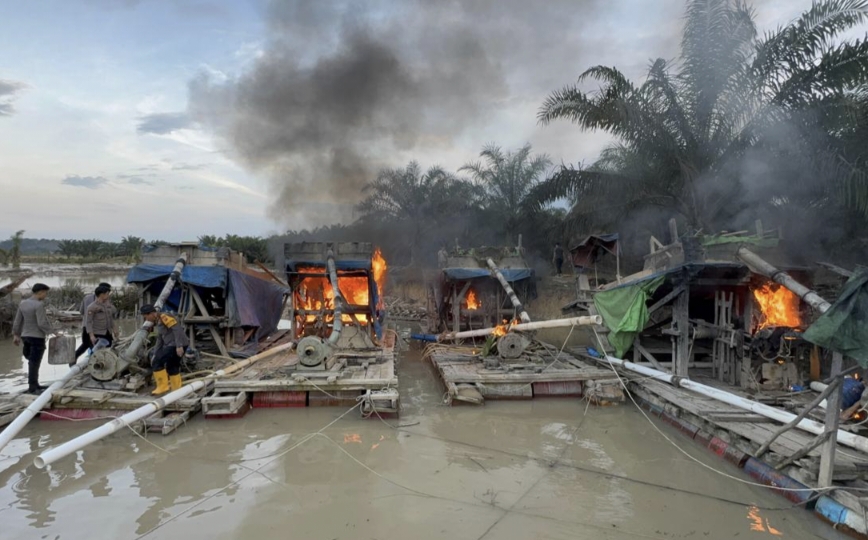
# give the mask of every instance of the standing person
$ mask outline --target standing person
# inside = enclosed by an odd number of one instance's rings
[[[103,339],[107,341],[110,346],[113,342],[113,338],[116,333],[115,320],[115,309],[110,301],[111,289],[100,284],[95,291],[95,301],[88,306],[86,317],[86,326],[91,344],[95,346],[99,339]]]
[[[438,267],[442,269],[447,267],[448,263],[448,253],[445,247],[446,246],[442,246],[438,252]]]
[[[564,260],[564,250],[561,246],[560,243],[556,243],[554,248],[553,255],[553,262],[556,268],[557,275],[562,275],[562,268]]]
[[[157,332],[157,340],[154,348],[155,352],[152,362],[152,366],[156,387],[152,394],[156,395],[181,388],[182,382],[180,372],[181,360],[189,343],[184,326],[177,317],[167,313],[158,313],[153,305],[147,304],[141,307],[140,312],[145,320],[154,324]]]
[[[70,367],[74,366],[78,358],[94,345],[91,341],[86,322],[87,316],[87,308],[95,301],[96,297],[95,293],[88,293],[83,299],[80,307],[80,311],[82,318],[82,342],[75,352],[75,359],[69,365]],[[97,288],[102,287],[108,288],[111,292],[111,284],[103,282],[98,284]]]
[[[38,380],[41,361],[46,348],[45,340],[47,335],[51,334],[55,331],[47,317],[44,302],[50,288],[42,283],[36,283],[32,288],[32,296],[20,303],[13,324],[13,343],[17,346],[23,342],[23,355],[28,361],[28,394],[38,394],[47,388],[39,384]]]

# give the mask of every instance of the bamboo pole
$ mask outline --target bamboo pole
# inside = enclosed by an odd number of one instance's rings
[[[842,378],[837,378],[829,385],[792,420],[777,430],[772,435],[759,449],[755,455],[756,458],[760,458],[769,450],[770,446],[779,436],[793,428],[832,393],[842,381]]]
[[[222,377],[227,376],[244,369],[254,363],[271,357],[281,352],[291,349],[296,344],[288,343],[273,348],[225,368],[197,381],[184,385],[181,389],[174,391],[143,406],[63,444],[43,452],[35,458],[34,465],[40,469],[105,437],[129,425],[134,422],[142,420],[158,412],[167,406],[184,398],[206,387],[209,382]]]
[[[487,263],[492,272],[501,284],[508,295],[513,305],[518,312],[520,318],[523,323],[529,323],[531,320],[521,302],[512,288],[492,259],[488,257]]]
[[[584,316],[570,318],[514,324],[505,329],[509,332],[515,331],[520,332],[534,331],[541,329],[588,325],[598,325],[602,324],[602,318],[598,315]],[[438,341],[446,341],[476,337],[484,337],[493,334],[499,327],[487,328],[458,332],[454,332],[439,336]]]
[[[751,251],[744,247],[740,247],[736,253],[737,257],[755,270],[776,282],[782,285],[797,295],[803,300],[821,313],[825,313],[831,307],[830,303],[822,298],[814,291],[802,285],[795,280],[788,274],[771,265]]]
[[[779,422],[786,423],[791,421],[797,416],[791,413],[708,386],[684,378],[671,375],[607,355],[601,361],[677,387],[683,388],[741,409],[756,413]],[[868,453],[868,439],[840,429],[837,432],[837,441],[846,446]],[[822,435],[826,430],[826,426],[810,419],[803,419],[795,426],[800,429],[816,435]]]

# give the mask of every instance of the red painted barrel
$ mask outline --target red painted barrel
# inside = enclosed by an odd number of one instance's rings
[[[307,392],[303,391],[270,391],[266,392],[256,392],[253,394],[252,405],[255,408],[286,408],[303,407],[307,406]]]
[[[795,503],[804,503],[813,497],[816,493],[807,486],[774,469],[763,462],[750,456],[744,463],[744,471],[760,483],[773,487],[787,488],[787,490],[782,490],[772,489],[789,500]],[[789,491],[795,489],[800,491]]]
[[[571,396],[580,397],[582,394],[582,385],[580,381],[552,381],[548,382],[540,382],[532,383],[533,397],[567,397]]]
[[[717,437],[713,437],[707,446],[713,452],[720,457],[738,467],[742,467],[750,456],[739,450],[725,441]]]

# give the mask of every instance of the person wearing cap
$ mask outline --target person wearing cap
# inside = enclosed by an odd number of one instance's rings
[[[81,335],[82,342],[75,352],[75,359],[70,363],[70,367],[74,366],[77,359],[89,349],[93,347],[94,343],[91,341],[90,334],[87,327],[87,311],[90,305],[94,303],[96,299],[96,290],[92,293],[88,293],[83,299],[80,307],[80,311],[82,318],[82,337]],[[97,290],[101,287],[111,291],[111,284],[103,282],[98,285]]]
[[[181,361],[189,342],[186,332],[182,323],[177,317],[167,313],[158,313],[154,305],[146,304],[141,307],[140,312],[145,320],[155,325],[157,333],[157,340],[154,347],[155,353],[152,362],[152,366],[156,387],[152,394],[157,396],[171,390],[181,389],[182,382],[180,372]]]
[[[95,291],[96,300],[88,307],[86,315],[86,327],[88,331],[90,342],[95,345],[99,339],[107,340],[109,347],[113,342],[113,338],[116,333],[116,325],[115,321],[116,313],[115,307],[110,303],[111,289],[103,286],[98,286]]]
[[[46,284],[36,283],[31,289],[33,294],[19,304],[12,327],[13,343],[17,346],[23,344],[23,354],[28,362],[28,393],[38,394],[47,388],[38,383],[39,370],[46,347],[46,336],[55,331],[47,316],[44,302],[50,289]]]

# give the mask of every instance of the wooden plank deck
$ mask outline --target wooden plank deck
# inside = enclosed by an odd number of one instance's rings
[[[501,369],[486,369],[482,358],[469,352],[466,353],[453,347],[447,350],[431,352],[428,356],[437,369],[447,389],[448,401],[457,400],[481,405],[485,398],[494,399],[528,399],[534,397],[534,385],[541,383],[557,383],[572,382],[583,383],[589,381],[603,382],[607,381],[616,382],[617,378],[611,370],[598,368],[561,351],[555,360],[554,352],[549,362],[522,362],[503,364]]]
[[[385,387],[398,388],[395,356],[393,350],[387,349],[378,353],[379,359],[385,360],[380,363],[374,363],[378,358],[368,354],[363,358],[370,363],[365,366],[343,366],[339,363],[329,370],[317,371],[297,371],[298,358],[295,353],[284,354],[253,365],[231,378],[222,379],[215,381],[215,390],[222,393],[233,392],[302,391],[315,392],[324,390],[328,392],[378,390]],[[337,359],[350,357],[358,359],[361,355],[353,354],[342,355],[338,354]]]
[[[750,421],[750,413],[707,397],[654,380],[643,379],[629,383],[639,397],[656,397],[680,409],[683,414],[693,415],[723,430],[751,442],[744,450],[754,453],[782,424],[765,420],[759,421]],[[868,455],[851,448],[838,445],[836,456],[836,477],[846,478],[855,477],[868,477]],[[794,428],[779,437],[770,445],[770,451],[778,456],[771,461],[782,461],[807,445],[815,435]],[[815,449],[798,462],[812,477],[815,473],[821,449]]]

